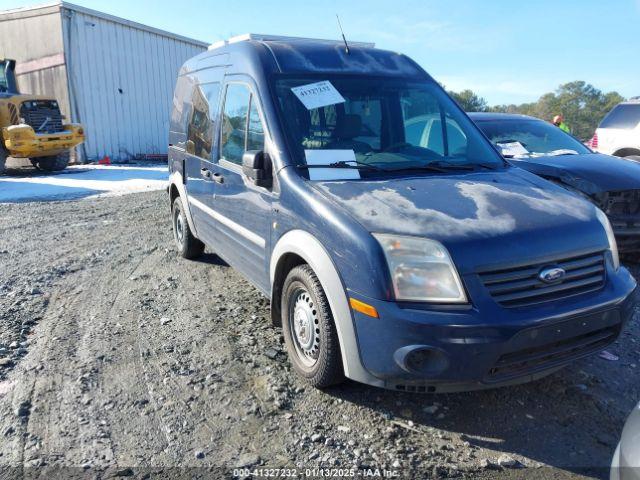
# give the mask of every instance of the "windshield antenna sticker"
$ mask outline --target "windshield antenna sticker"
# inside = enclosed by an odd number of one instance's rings
[[[345,100],[329,80],[314,83],[291,88],[292,91],[308,110],[314,109],[345,102]]]

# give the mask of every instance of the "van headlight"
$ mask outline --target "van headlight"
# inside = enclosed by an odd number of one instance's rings
[[[443,245],[436,241],[423,238],[388,234],[373,234],[383,249],[391,275],[396,300],[432,302],[439,303],[468,303],[460,278],[448,252]]]
[[[605,229],[609,245],[609,249],[611,254],[614,268],[617,271],[620,265],[619,255],[618,251],[617,244],[614,233],[612,227],[608,218],[604,212],[598,208],[596,208],[596,213],[598,219]]]

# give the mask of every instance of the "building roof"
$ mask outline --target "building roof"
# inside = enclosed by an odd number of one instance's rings
[[[64,9],[103,19],[109,21],[147,32],[181,41],[202,47],[207,48],[209,43],[180,35],[136,22],[64,1],[56,1],[56,2],[12,9],[0,10],[0,21],[15,19],[32,17],[44,14],[48,14],[60,9]]]

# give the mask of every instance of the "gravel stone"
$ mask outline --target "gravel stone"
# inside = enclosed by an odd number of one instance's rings
[[[568,462],[604,471],[630,408],[630,398],[640,398],[640,371],[632,365],[640,365],[640,314],[627,324],[613,349],[621,354],[620,362],[604,362],[588,357],[534,383],[494,390],[437,396],[383,390],[350,382],[321,391],[308,386],[294,371],[287,359],[282,329],[270,326],[269,301],[209,249],[199,260],[187,261],[176,256],[164,191],[134,195],[49,203],[2,204],[2,222],[12,234],[0,231],[0,244],[11,253],[0,258],[0,359],[9,359],[0,371],[0,448],[1,465],[44,463],[64,468],[88,465],[90,477],[114,471],[124,458],[142,479],[145,461],[152,458],[164,464],[158,478],[170,475],[171,469],[190,463],[225,468],[336,466],[347,468],[357,465],[397,471],[400,478],[478,478],[497,480],[506,474],[489,439],[503,439],[500,452],[514,460],[519,454],[551,465],[566,450]],[[550,466],[538,470],[528,459],[527,479],[574,478],[574,470]],[[520,446],[522,431],[528,435],[526,448]],[[640,268],[625,264],[639,279]],[[198,451],[207,452],[204,459],[195,459]],[[32,296],[34,286],[45,293]],[[39,248],[30,248],[36,238]]]

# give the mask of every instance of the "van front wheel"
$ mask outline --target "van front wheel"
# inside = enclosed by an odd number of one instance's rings
[[[322,388],[342,382],[344,378],[338,337],[330,308],[326,296],[318,279],[313,270],[307,265],[300,265],[291,270],[284,283],[281,301],[282,322],[288,354],[294,368],[308,383],[317,388]]]

